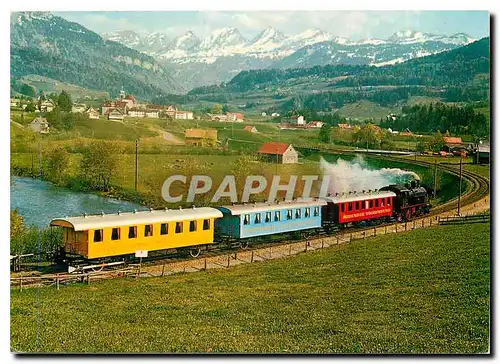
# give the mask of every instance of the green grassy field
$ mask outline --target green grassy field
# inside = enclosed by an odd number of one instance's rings
[[[37,289],[11,290],[11,347],[13,351],[32,352],[160,352],[335,353],[483,353],[489,351],[490,269],[490,228],[486,223],[469,226],[443,226],[394,235],[377,237],[283,259],[240,266],[226,270],[191,273],[161,278],[115,279],[93,284],[41,289],[37,304]]]

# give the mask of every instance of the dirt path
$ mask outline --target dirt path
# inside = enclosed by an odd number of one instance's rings
[[[166,141],[170,144],[175,144],[179,145],[186,144],[182,140],[170,133],[160,129],[155,128],[151,128],[152,131],[157,132],[162,139]]]

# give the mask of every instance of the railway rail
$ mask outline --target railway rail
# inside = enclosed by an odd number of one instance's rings
[[[239,263],[259,261],[263,259],[254,259],[254,255],[261,256],[257,253],[270,249],[276,252],[290,247],[290,256],[292,252],[291,246],[305,244],[305,252],[311,241],[321,241],[321,247],[325,246],[325,241],[336,241],[336,243],[349,242],[356,236],[366,237],[376,235],[377,231],[398,232],[407,230],[407,223],[392,222],[385,224],[359,228],[353,227],[330,234],[324,234],[305,239],[288,239],[277,242],[267,242],[256,244],[245,250],[224,249],[216,247],[205,250],[202,258],[188,258],[178,254],[143,260],[138,271],[127,267],[118,271],[102,271],[102,269],[95,273],[97,279],[103,279],[132,274],[136,276],[147,274],[148,271],[153,271],[162,266],[162,276],[166,266],[173,265],[184,266],[182,271],[186,272],[186,263],[204,262],[198,270],[207,269],[207,261],[216,261],[219,257],[223,257],[240,254]],[[462,170],[462,178],[467,181],[468,187],[461,197],[461,207],[464,212],[469,211],[474,212],[476,208],[487,209],[490,189],[490,181],[482,176],[466,170]],[[441,217],[457,216],[458,198],[457,197],[433,208],[430,214],[412,220],[413,228],[433,226],[432,220],[436,226]],[[28,277],[24,277],[25,283],[24,287],[40,285],[44,280],[58,282],[59,276],[52,273]],[[422,161],[410,161],[399,158],[383,156],[378,159],[391,160],[398,162],[404,162],[431,168],[435,164]],[[442,164],[438,167],[448,173],[459,176],[460,172],[458,168]],[[82,273],[74,277],[85,277],[89,283],[93,273]],[[11,277],[11,286],[17,286],[20,277]],[[60,280],[72,281],[66,275],[62,275]],[[242,254],[252,256],[246,261],[241,258]],[[138,267],[138,264],[131,264],[130,267]],[[169,272],[180,272],[174,269]],[[231,265],[228,257],[228,267]],[[213,263],[222,266],[226,264]],[[332,244],[326,243],[327,247]],[[427,226],[424,224],[427,219]]]

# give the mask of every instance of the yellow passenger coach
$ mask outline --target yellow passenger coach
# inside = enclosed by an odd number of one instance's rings
[[[138,250],[154,251],[190,247],[192,255],[199,251],[199,247],[213,243],[214,235],[214,219],[222,217],[222,213],[215,208],[202,207],[196,208],[173,210],[156,210],[111,214],[107,214],[60,218],[52,220],[50,225],[63,227],[64,251],[66,255],[75,255],[90,259],[94,259],[133,254]]]

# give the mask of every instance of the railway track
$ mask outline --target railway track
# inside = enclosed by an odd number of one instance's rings
[[[462,177],[467,183],[467,188],[461,197],[461,207],[464,209],[473,205],[475,207],[477,203],[481,202],[489,196],[490,186],[490,181],[485,177],[463,169],[462,172]],[[186,257],[178,253],[167,256],[143,261],[142,266],[145,271],[160,265],[164,266],[169,264],[184,263],[199,258],[194,258]],[[458,197],[448,201],[433,208],[431,213],[425,216],[425,218],[434,217],[445,217],[456,215],[458,203]],[[256,251],[272,247],[278,249],[305,241],[299,238],[297,239],[288,239],[277,242],[265,242],[257,244],[252,244],[252,247],[244,251],[251,252],[252,250]],[[236,247],[237,250],[217,247],[203,251],[203,258],[209,259],[227,255],[229,253],[235,252],[242,249]],[[428,168],[433,168],[435,164],[422,161],[410,161],[399,158],[385,156],[380,158],[372,156],[370,158],[390,160],[418,165]],[[353,227],[342,230],[341,235],[350,234],[363,234],[374,230],[374,225],[367,227]],[[448,173],[459,176],[460,172],[458,168],[448,165],[440,164],[439,168]],[[395,224],[391,223],[375,225],[375,229],[386,228]],[[314,238],[320,238],[323,236],[331,237],[337,235],[337,231],[335,234],[316,236]],[[113,277],[112,273],[109,278]],[[50,277],[50,274],[45,275]]]

